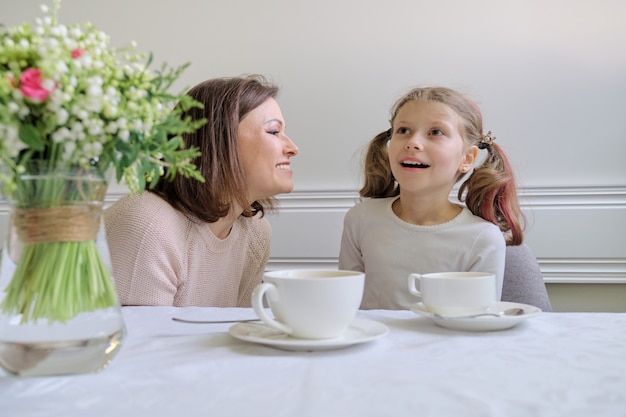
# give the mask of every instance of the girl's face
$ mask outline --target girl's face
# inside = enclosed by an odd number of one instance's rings
[[[250,202],[267,198],[276,194],[287,193],[293,190],[292,171],[290,167],[290,158],[298,153],[298,148],[285,133],[285,123],[280,108],[275,99],[271,98],[244,116],[238,127],[238,144],[240,156],[248,185],[248,193]]]
[[[392,172],[402,191],[412,193],[445,195],[447,197],[459,174],[468,170],[473,166],[478,150],[476,146],[469,146],[465,143],[461,134],[462,122],[460,116],[449,107],[439,102],[412,100],[403,105],[397,113],[392,125],[392,135],[388,148],[389,160]]]

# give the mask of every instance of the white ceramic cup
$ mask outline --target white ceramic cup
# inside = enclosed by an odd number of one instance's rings
[[[322,339],[340,337],[349,326],[355,317],[362,300],[364,284],[364,273],[355,271],[335,270],[296,269],[271,271],[264,273],[264,282],[256,286],[252,294],[252,305],[255,312],[262,322],[284,332],[293,337],[307,339]],[[269,316],[263,304],[264,296],[275,318]]]
[[[445,315],[463,315],[483,312],[497,302],[496,280],[494,274],[481,272],[443,272],[439,273],[419,274],[413,273],[408,276],[408,287],[410,293],[421,298],[425,308],[430,312]],[[419,290],[415,286],[419,280]]]

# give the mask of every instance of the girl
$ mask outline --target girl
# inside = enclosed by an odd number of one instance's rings
[[[365,159],[365,183],[359,194],[364,199],[348,211],[345,217],[339,260],[339,268],[366,272],[365,290],[361,308],[367,309],[405,309],[417,301],[407,290],[407,276],[414,272],[421,273],[455,271],[493,272],[497,279],[497,297],[501,297],[506,244],[519,245],[523,238],[521,222],[523,217],[518,203],[514,178],[509,162],[491,134],[483,134],[481,114],[476,104],[454,90],[440,87],[414,89],[397,101],[392,110],[391,129],[379,134],[370,142]],[[452,188],[475,164],[480,148],[488,152],[484,161],[459,188],[458,198],[465,206],[448,200]]]

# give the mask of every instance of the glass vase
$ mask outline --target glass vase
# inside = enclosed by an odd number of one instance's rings
[[[7,229],[7,237],[0,266],[0,365],[8,374],[21,377],[88,373],[103,370],[118,352],[126,332],[111,273],[110,259],[102,219],[103,202],[106,191],[106,181],[94,170],[50,170],[40,166],[30,168],[16,178],[16,188],[8,199],[10,214]]]

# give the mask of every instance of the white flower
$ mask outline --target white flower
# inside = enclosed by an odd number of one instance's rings
[[[98,119],[91,119],[85,124],[87,128],[87,131],[89,135],[96,136],[102,134],[104,130],[103,129],[103,124],[102,120]]]
[[[64,141],[72,136],[70,132],[67,128],[63,127],[58,130],[52,134],[52,138],[54,142],[59,143],[63,142]]]
[[[92,145],[93,157],[95,157],[99,156],[102,152],[102,144],[99,142],[94,142]]]
[[[63,106],[63,93],[57,90],[56,90],[52,92],[48,98],[48,102],[46,106],[51,112],[56,113],[60,110],[59,109]]]
[[[67,65],[64,61],[59,61],[58,63],[57,61],[56,69],[60,74],[64,74],[68,72],[69,71],[69,67]]]
[[[128,141],[129,137],[130,137],[130,133],[129,131],[125,129],[121,129],[118,133],[118,137],[123,141]]]
[[[75,143],[71,141],[66,141],[64,145],[64,159],[67,160],[71,160],[73,154],[76,147]]]
[[[73,137],[77,138],[79,137],[78,134],[79,132],[83,132],[84,128],[82,123],[78,121],[74,121],[71,125],[70,128],[73,134]]]
[[[60,108],[56,113],[57,118],[57,122],[59,125],[63,125],[68,121],[69,117],[69,113],[64,108]]]
[[[104,82],[102,77],[100,76],[92,76],[87,79],[87,82],[92,85],[103,86],[103,84]]]
[[[21,150],[25,148],[26,146],[19,138],[18,132],[16,128],[12,126],[6,126],[0,124],[0,134],[4,139],[4,145],[6,148],[6,152],[12,157],[17,156]]]
[[[11,126],[2,126],[4,127],[4,131],[3,135],[8,141],[13,142],[17,140],[18,138],[18,133],[17,129]]]
[[[117,123],[113,122],[111,122],[107,124],[105,128],[105,131],[110,134],[115,134],[118,130],[118,128]]]
[[[30,114],[30,110],[28,107],[24,106],[23,106],[19,108],[18,113],[18,117],[22,119],[23,119]]]
[[[80,107],[76,106],[72,109],[72,111],[73,115],[77,117],[78,119],[85,120],[89,117],[89,113],[84,109]]]
[[[103,108],[103,115],[108,118],[112,118],[116,116],[118,113],[118,108],[115,106],[105,102]]]
[[[17,174],[16,155],[35,143],[45,148],[32,154],[54,156],[56,164],[97,164],[99,160],[109,164],[101,169],[109,169],[113,164],[131,190],[136,190],[140,183],[132,175],[141,175],[145,172],[157,173],[163,170],[163,166],[148,159],[145,149],[163,156],[163,161],[185,168],[186,172],[194,172],[190,155],[198,155],[158,141],[152,138],[179,134],[190,129],[192,123],[186,120],[175,120],[169,125],[162,125],[177,101],[185,96],[172,96],[163,86],[173,84],[181,70],[173,68],[159,74],[152,71],[146,65],[148,55],[137,51],[135,42],[122,49],[112,48],[108,35],[89,24],[56,24],[60,1],[54,0],[55,5],[51,12],[44,6],[44,17],[36,19],[33,28],[26,23],[12,28],[0,28],[0,163],[13,167],[13,172]],[[37,133],[31,132],[25,143],[19,135],[23,124],[36,125]],[[28,88],[23,88],[21,75],[28,70]],[[15,60],[15,55],[29,57]],[[135,166],[143,167],[139,173]],[[156,83],[157,75],[163,78]]]
[[[69,31],[69,35],[75,39],[77,39],[81,37],[82,35],[82,31],[80,27],[76,26],[74,27],[72,27]]]
[[[42,87],[43,88],[49,91],[51,91],[55,88],[56,82],[55,84],[54,80],[48,79],[44,79],[46,80],[43,80],[41,85]]]
[[[78,45],[77,45],[76,41],[69,37],[66,37],[64,41],[67,48],[67,49],[72,50],[76,49]]]
[[[89,69],[92,67],[92,58],[87,54],[86,54],[82,56],[79,61],[84,68]]]
[[[67,36],[67,30],[66,26],[62,25],[58,25],[58,26],[52,28],[50,33],[61,38],[63,38]]]
[[[93,84],[91,84],[87,89],[87,95],[92,96],[101,96],[103,93],[101,87],[97,85]]]

